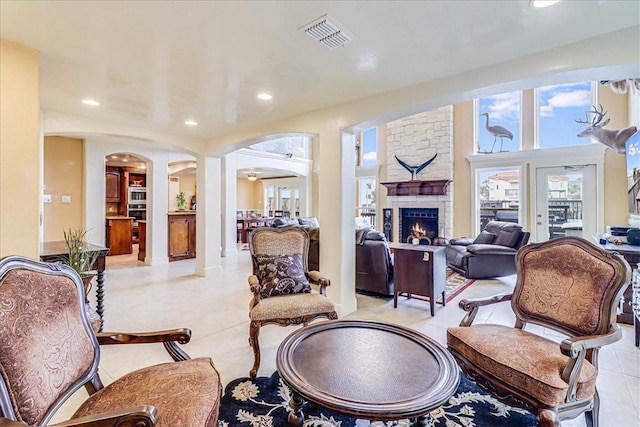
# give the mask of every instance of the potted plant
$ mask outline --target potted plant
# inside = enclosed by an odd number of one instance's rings
[[[176,196],[177,203],[178,207],[178,210],[185,210],[186,208],[186,200],[185,193],[184,191],[180,191]]]
[[[93,268],[94,263],[99,255],[99,251],[92,251],[88,250],[88,244],[86,238],[87,231],[80,228],[63,230],[64,239],[68,249],[68,253],[63,261],[76,271],[83,281],[86,301],[90,287],[90,283],[96,272]]]

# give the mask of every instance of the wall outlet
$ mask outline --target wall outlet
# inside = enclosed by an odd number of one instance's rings
[[[69,195],[62,195],[61,198],[61,202],[64,203],[71,203],[71,196]]]
[[[49,194],[44,194],[43,197],[43,203],[51,203],[52,199],[51,195]]]

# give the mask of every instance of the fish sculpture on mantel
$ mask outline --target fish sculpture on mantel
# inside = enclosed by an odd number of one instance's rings
[[[420,165],[416,166],[412,166],[401,160],[397,156],[393,155],[401,166],[402,165],[405,169],[411,173],[411,181],[415,181],[418,173],[419,173],[430,164],[434,161],[437,156],[437,152],[433,157]]]

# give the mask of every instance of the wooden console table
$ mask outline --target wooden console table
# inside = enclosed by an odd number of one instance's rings
[[[101,333],[104,322],[104,274],[106,267],[106,256],[109,252],[109,248],[91,244],[88,244],[88,250],[91,252],[98,252],[98,256],[92,268],[97,271],[97,275],[96,279],[97,283],[96,294],[97,300],[96,311],[103,321],[99,330]],[[52,242],[44,242],[40,244],[40,260],[47,262],[63,262],[68,255],[68,247],[64,241],[54,241]]]
[[[243,219],[237,219],[238,231],[238,242],[244,243],[248,243],[248,235],[249,229],[253,227],[266,226],[271,226],[273,222],[276,218],[260,217],[261,218]]]
[[[640,347],[640,307],[637,306],[640,302],[636,297],[634,301],[633,278],[632,281],[626,289],[620,302],[621,313],[617,316],[617,323],[633,324],[635,331],[635,345]],[[611,243],[607,243],[601,246],[606,250],[612,252],[616,252],[623,256],[633,270],[637,270],[640,263],[640,246],[624,244],[618,245]],[[636,305],[636,310],[634,314],[634,304]]]
[[[443,306],[446,305],[446,258],[445,254],[446,248],[441,246],[404,244],[393,245],[394,261],[394,307],[397,307],[397,300],[398,294],[406,293],[409,299],[414,294],[429,298],[431,316],[435,316],[435,301],[438,294],[442,295]]]

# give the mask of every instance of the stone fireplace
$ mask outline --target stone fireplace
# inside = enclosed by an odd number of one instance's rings
[[[425,212],[427,216],[420,219],[427,222],[427,236],[451,238],[453,230],[453,106],[446,106],[387,123],[387,137],[386,178],[381,183],[387,190],[385,207],[392,208],[392,241],[397,242],[407,242],[406,219],[401,215],[411,212]],[[408,164],[417,166],[436,155],[436,159],[415,176],[415,180],[411,180],[412,174],[396,161],[396,157]],[[428,213],[436,212],[435,216]]]

